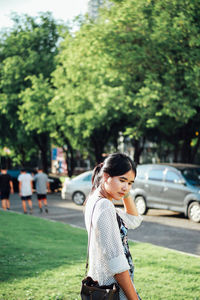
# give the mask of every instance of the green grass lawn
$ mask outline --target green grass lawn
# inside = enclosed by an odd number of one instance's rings
[[[25,300],[39,300],[52,299],[59,300],[63,299],[71,300],[80,299],[79,294],[81,281],[84,276],[84,272],[86,253],[87,236],[85,231],[60,223],[37,218],[32,216],[0,211],[0,300]],[[143,300],[150,299],[154,300],[159,299],[181,300],[186,299],[200,299],[200,259],[168,250],[163,248],[141,243],[130,243],[131,252],[134,259],[135,267],[135,285]]]

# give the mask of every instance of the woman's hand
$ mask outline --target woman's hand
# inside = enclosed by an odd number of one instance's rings
[[[124,197],[123,200],[124,205],[126,212],[127,213],[131,215],[133,215],[138,216],[138,212],[134,201],[131,196],[130,193]]]

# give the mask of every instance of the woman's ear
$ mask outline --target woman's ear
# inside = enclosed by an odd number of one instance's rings
[[[109,177],[109,174],[104,172],[103,175],[103,179],[105,183],[108,179]]]

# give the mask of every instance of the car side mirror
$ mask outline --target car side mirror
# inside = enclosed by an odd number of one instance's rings
[[[186,185],[186,183],[184,179],[179,179],[181,180],[176,180],[175,182],[182,185]]]

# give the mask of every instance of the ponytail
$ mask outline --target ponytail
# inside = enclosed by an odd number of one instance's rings
[[[103,165],[103,163],[98,164],[95,168],[94,168],[92,176],[92,191],[93,191],[99,187],[102,175],[102,172],[101,172]]]

